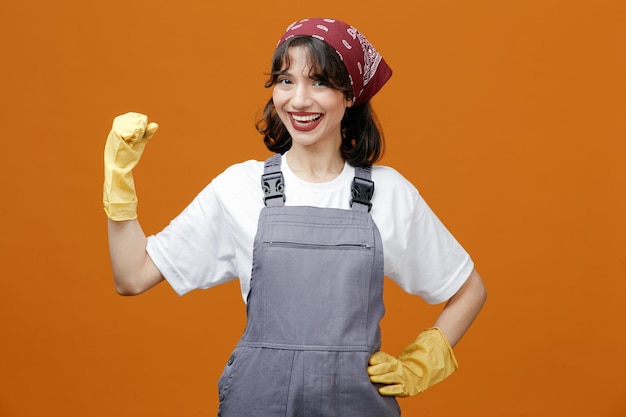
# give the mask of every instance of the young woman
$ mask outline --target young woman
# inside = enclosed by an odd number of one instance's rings
[[[139,294],[165,280],[181,295],[195,289],[205,289],[238,277],[248,316],[246,329],[226,365],[218,384],[221,416],[400,416],[396,397],[415,395],[447,377],[458,367],[452,349],[469,327],[485,302],[486,290],[468,254],[438,220],[413,185],[392,168],[375,165],[382,152],[382,137],[369,101],[391,76],[391,70],[373,46],[354,27],[333,19],[307,19],[291,24],[277,45],[267,86],[274,89],[258,127],[272,156],[265,161],[247,161],[230,167],[212,181],[172,223],[155,236],[145,237],[137,218],[132,170],[157,126],[141,114],[131,113],[116,117],[105,148],[104,206],[107,213],[111,259],[117,291],[124,295]],[[426,329],[396,357],[380,351],[380,320],[384,313],[382,290],[384,275],[392,279],[405,290],[431,303],[447,302],[432,328]],[[401,324],[411,333],[411,322]]]

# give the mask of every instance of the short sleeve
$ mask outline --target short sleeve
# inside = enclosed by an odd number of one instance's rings
[[[470,256],[434,213],[415,187],[400,174],[391,168],[384,167],[376,171],[376,192],[379,196],[375,202],[386,214],[379,213],[376,219],[383,240],[385,255],[385,274],[407,292],[422,297],[427,303],[434,304],[444,302],[457,292],[472,272],[474,265]]]
[[[231,231],[213,183],[211,183],[197,195],[195,199],[166,227],[159,233],[148,238],[147,252],[164,277],[178,294],[182,295],[194,289],[205,289],[236,278],[235,251]]]

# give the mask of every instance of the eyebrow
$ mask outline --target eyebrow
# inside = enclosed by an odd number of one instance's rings
[[[281,70],[276,72],[276,75],[279,76],[292,76],[292,75],[287,69],[285,70]]]
[[[306,77],[312,80],[319,81],[327,81],[326,77],[324,77],[322,73],[312,72],[311,72],[306,75]],[[281,70],[276,72],[275,75],[276,77],[285,76],[289,77],[293,77],[293,74],[288,70],[290,69],[284,69],[286,70]]]

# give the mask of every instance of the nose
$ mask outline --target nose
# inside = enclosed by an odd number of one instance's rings
[[[306,108],[312,104],[312,99],[309,88],[305,83],[298,83],[293,90],[293,94],[291,98],[291,104],[294,108],[301,109]]]

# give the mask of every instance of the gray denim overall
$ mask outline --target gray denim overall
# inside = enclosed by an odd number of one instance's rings
[[[400,411],[395,398],[379,395],[376,385],[371,383],[366,370],[369,356],[380,348],[380,321],[384,313],[382,291],[384,274],[382,245],[380,235],[369,213],[373,184],[370,180],[371,168],[357,168],[352,193],[351,210],[297,206],[284,206],[283,181],[280,169],[280,154],[266,160],[262,181],[266,206],[261,211],[254,244],[251,286],[247,306],[247,326],[219,380],[220,417],[399,417]]]

